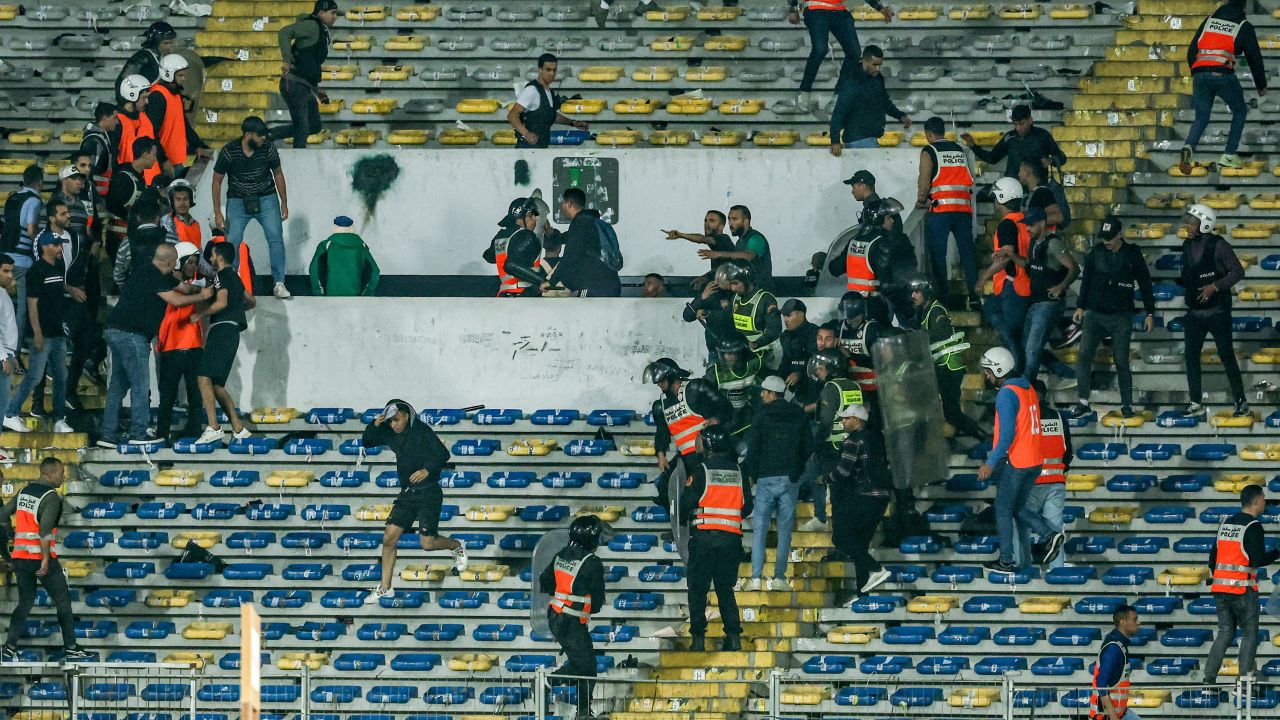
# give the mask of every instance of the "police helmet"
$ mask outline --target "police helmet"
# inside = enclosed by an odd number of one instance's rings
[[[1200,233],[1209,233],[1213,232],[1216,221],[1216,212],[1211,208],[1205,205],[1196,203],[1187,208],[1186,215],[1196,219]]]
[[[569,541],[571,545],[587,551],[593,551],[598,548],[602,539],[607,540],[613,533],[611,527],[596,515],[585,515],[574,519],[569,528]]]
[[[700,435],[705,451],[714,452],[728,451],[732,449],[732,445],[729,433],[720,425],[709,425],[701,430]]]
[[[908,293],[913,293],[919,290],[926,302],[934,297],[934,289],[932,281],[922,273],[913,271],[904,274],[902,278],[902,283]]]
[[[119,92],[122,98],[129,102],[137,102],[144,92],[150,88],[151,84],[144,76],[135,74],[124,77],[119,85]]]
[[[189,67],[189,63],[185,57],[176,53],[165,55],[160,61],[160,71],[159,75],[160,79],[166,82],[174,82],[178,72]]]
[[[892,216],[900,216],[904,209],[901,202],[891,197],[886,198],[882,198],[879,203],[872,208],[868,210],[867,222],[871,224],[882,225],[885,219]]]
[[[144,39],[144,44],[150,46],[157,45],[163,41],[176,39],[177,35],[176,31],[170,23],[163,21],[155,21],[149,25],[142,35]]]
[[[645,384],[656,384],[665,380],[686,379],[690,376],[690,372],[683,369],[672,359],[663,357],[648,364],[643,371],[642,379]]]
[[[193,256],[199,257],[200,253],[199,249],[195,244],[188,241],[181,241],[175,245],[177,254],[176,269],[180,270],[185,261],[189,258]]]
[[[740,281],[746,286],[752,285],[754,281],[754,275],[749,265],[740,265],[733,263],[724,263],[717,268],[716,275],[716,282],[723,288],[728,289],[730,283],[736,281]]]
[[[716,349],[717,355],[724,361],[725,355],[731,353],[737,353],[738,360],[742,360],[749,348],[746,338],[739,333],[735,332],[717,341]]]
[[[1003,177],[996,181],[992,187],[993,196],[996,202],[1007,207],[1011,207],[1013,203],[1022,199],[1024,194],[1024,190],[1021,184],[1017,179],[1010,177]]]
[[[1007,376],[1015,369],[1016,361],[1012,352],[1003,347],[992,347],[987,350],[982,357],[980,363],[981,367],[992,372],[996,378],[1003,378]]]
[[[185,178],[179,178],[170,182],[167,188],[167,196],[172,205],[174,193],[179,191],[183,191],[187,192],[191,200],[191,206],[195,207],[194,192],[193,186]]]
[[[838,375],[844,360],[842,355],[835,349],[828,348],[815,352],[806,362],[806,373],[811,380],[820,381],[831,378]],[[828,371],[826,378],[819,378],[817,372],[818,368],[824,368]]]
[[[867,305],[866,297],[860,293],[855,291],[848,291],[842,296],[838,307],[841,318],[846,321],[851,322],[860,322],[866,317]]]

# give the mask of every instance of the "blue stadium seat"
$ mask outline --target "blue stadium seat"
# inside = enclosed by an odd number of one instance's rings
[[[97,530],[91,531],[79,530],[67,533],[61,541],[64,546],[71,549],[92,550],[101,549],[114,542],[114,534],[109,531]]]
[[[1052,688],[1038,688],[1029,690],[1025,689],[1019,690],[1015,690],[1013,696],[1013,706],[1016,708],[1044,708],[1057,699],[1057,690]]]
[[[253,592],[249,590],[220,588],[215,588],[207,591],[202,599],[202,603],[205,607],[214,608],[226,607],[230,608],[239,607],[244,603],[253,603]]]
[[[1103,585],[1140,585],[1153,579],[1155,574],[1151,567],[1139,566],[1113,566],[1103,576]]]
[[[970,669],[970,659],[962,656],[930,656],[920,659],[915,668],[918,673],[929,675],[954,675]]]
[[[245,510],[246,519],[257,521],[283,521],[294,515],[296,508],[293,504],[283,503],[250,503]]]
[[[1239,508],[1235,506],[1211,506],[1201,511],[1199,518],[1200,522],[1206,525],[1215,526],[1219,525],[1223,520],[1238,512]]]
[[[220,449],[220,443],[216,442],[210,442],[200,443],[195,441],[199,438],[188,438],[175,439],[172,443],[172,448],[175,453],[199,455],[212,454],[215,450]]]
[[[493,439],[459,439],[453,443],[451,450],[451,454],[459,456],[490,456],[502,447],[500,441]]]
[[[482,591],[449,591],[441,594],[437,602],[440,607],[448,609],[471,610],[478,609],[489,603],[489,593]]]
[[[1146,511],[1143,516],[1145,521],[1151,524],[1181,524],[1196,516],[1193,508],[1189,506],[1157,506]]]
[[[333,574],[333,566],[329,563],[310,562],[308,563],[293,563],[285,567],[280,574],[284,580],[313,582],[325,579]]]
[[[1150,659],[1145,668],[1148,674],[1159,676],[1165,676],[1182,677],[1190,675],[1199,668],[1199,661],[1192,658],[1179,657],[1173,658],[1162,657]]]
[[[430,686],[423,692],[423,702],[429,705],[463,705],[475,697],[475,687],[465,686]]]
[[[376,548],[380,546],[382,541],[382,532],[349,532],[340,536],[337,541],[337,547],[343,551],[362,550],[368,550]]]
[[[984,491],[990,487],[990,482],[978,480],[976,473],[960,473],[949,478],[946,483],[947,491],[954,493],[976,493]],[[979,460],[985,457],[985,452],[980,445],[976,447],[980,455],[975,458],[971,452],[969,458]]]
[[[1059,656],[1057,657],[1043,657],[1036,660],[1031,667],[1031,673],[1036,676],[1057,677],[1071,675],[1083,669],[1085,661],[1079,657],[1069,657]]]
[[[367,623],[360,626],[357,630],[357,638],[364,641],[396,641],[409,630],[406,623]]]
[[[239,702],[239,688],[238,684],[225,683],[211,683],[201,686],[197,691],[197,698],[203,702]]]
[[[1216,615],[1217,611],[1216,600],[1211,594],[1196,598],[1187,603],[1186,608],[1189,614],[1196,615]]]
[[[137,487],[150,480],[150,472],[144,469],[113,469],[103,473],[99,479],[100,484],[106,487],[124,488],[129,487]]]
[[[276,438],[268,437],[251,437],[247,438],[232,438],[226,447],[229,453],[240,455],[249,455],[253,456],[267,454],[277,448],[278,442]]]
[[[642,611],[652,611],[663,606],[663,593],[631,592],[623,592],[614,596],[613,606],[619,610]]]
[[[518,610],[527,612],[530,607],[530,599],[528,591],[508,591],[501,594],[496,602],[499,608],[507,610]]]
[[[101,702],[123,702],[137,694],[137,687],[134,683],[114,682],[94,682],[87,685],[83,691],[86,700]]]
[[[930,554],[940,552],[942,548],[942,543],[938,539],[931,536],[908,536],[901,541],[899,545],[899,551],[904,554]]]
[[[658,536],[651,534],[636,534],[624,533],[614,536],[608,543],[608,548],[616,552],[649,553],[658,543]]]
[[[974,513],[970,506],[959,503],[940,503],[932,506],[924,513],[926,519],[931,523],[959,523]]]
[[[1192,445],[1186,452],[1185,457],[1189,460],[1207,462],[1220,462],[1236,454],[1236,445],[1228,443],[1200,443]]]
[[[498,545],[500,549],[511,552],[531,552],[536,546],[541,537],[539,533],[509,533],[502,536],[499,540]]]
[[[153,550],[169,543],[169,533],[160,531],[129,531],[122,534],[118,543],[120,548],[127,549]]]
[[[480,482],[480,475],[478,471],[466,471],[446,470],[441,472],[440,484],[442,488],[464,489],[472,487]],[[394,476],[394,472],[389,473],[383,473],[379,475],[379,481],[387,474]],[[398,478],[396,483],[385,487],[398,487]],[[379,483],[379,488],[384,486]]]
[[[214,571],[213,563],[197,562],[173,562],[164,570],[164,576],[171,580],[201,580],[210,576]]]
[[[262,603],[264,607],[276,609],[298,609],[311,602],[312,594],[310,590],[293,589],[289,590],[275,589],[269,591],[262,596]]]
[[[1095,627],[1061,627],[1051,632],[1048,638],[1050,644],[1056,646],[1079,647],[1087,646],[1099,641],[1102,635],[1100,629]]]
[[[476,626],[472,633],[472,638],[477,641],[486,642],[513,642],[524,635],[524,627],[518,624],[508,623],[483,623]]]
[[[860,673],[872,675],[896,675],[911,667],[910,658],[903,656],[874,655],[861,661],[859,667]]]
[[[24,624],[23,634],[27,637],[34,639],[44,639],[52,636],[54,632],[58,632],[58,625],[53,621],[28,619]]]
[[[526,701],[530,694],[530,689],[523,686],[492,686],[485,689],[480,693],[479,700],[481,704],[490,705],[518,705]]]
[[[1261,262],[1260,265],[1262,269],[1272,271],[1280,270],[1280,254],[1272,254],[1264,257]]]
[[[375,685],[368,690],[365,695],[366,701],[373,704],[404,704],[418,697],[418,689],[410,685]]]
[[[944,565],[940,567],[931,574],[930,579],[935,582],[942,583],[950,583],[958,585],[972,583],[982,575],[982,568],[961,566]]]
[[[234,488],[248,487],[258,482],[260,478],[259,470],[237,469],[235,470],[221,470],[214,473],[209,480],[210,486],[221,488],[227,487]]]
[[[590,412],[587,417],[587,424],[595,426],[626,426],[636,419],[636,414],[633,410],[619,409],[598,409]]]
[[[518,409],[510,409],[485,408],[477,411],[473,416],[473,422],[478,425],[512,425],[517,421],[523,418],[523,412]]]
[[[1158,426],[1166,428],[1193,428],[1198,426],[1200,422],[1199,417],[1187,417],[1181,411],[1175,410],[1169,410],[1160,413],[1157,417],[1156,422]]]
[[[314,686],[311,690],[309,696],[312,703],[329,704],[349,704],[361,696],[363,691],[361,686],[355,685],[322,684]]]
[[[155,572],[155,563],[148,561],[117,561],[109,564],[104,568],[104,576],[113,579],[139,579],[147,577]]]
[[[310,409],[305,416],[305,421],[310,424],[320,424],[331,425],[342,424],[356,417],[354,409],[347,407],[318,407]]]
[[[606,472],[601,474],[596,481],[597,486],[603,489],[635,490],[649,481],[644,472],[627,471],[629,472]]]
[[[1178,708],[1187,709],[1210,709],[1217,708],[1221,702],[1220,694],[1216,691],[1200,690],[1186,690],[1174,696],[1174,703]]]
[[[185,503],[177,502],[147,502],[139,504],[136,512],[137,518],[145,520],[171,520],[176,519],[187,512],[187,507]]]
[[[415,639],[421,642],[452,642],[462,635],[465,627],[461,624],[425,623],[417,627],[414,632]]]
[[[364,590],[348,589],[343,590],[331,590],[326,592],[321,596],[320,603],[322,607],[338,609],[343,608],[353,608],[363,606],[363,600],[368,591]]]
[[[1170,544],[1167,536],[1135,536],[1121,540],[1117,547],[1119,553],[1125,555],[1154,555],[1168,549]]]
[[[1145,492],[1155,485],[1158,479],[1155,475],[1133,474],[1117,474],[1108,479],[1106,485],[1107,489],[1113,492]],[[1149,459],[1144,457],[1138,457],[1134,455],[1144,445],[1137,445],[1129,454],[1135,459]]]
[[[265,703],[289,703],[296,702],[301,694],[301,689],[299,685],[262,685],[260,692],[261,701]]]
[[[1060,702],[1063,707],[1074,709],[1088,709],[1091,705],[1091,689],[1077,688],[1064,693],[1061,698]]]
[[[574,456],[601,456],[613,449],[613,442],[609,440],[585,439],[578,439],[570,440],[564,444],[563,450],[567,455]]]
[[[1171,493],[1190,493],[1199,492],[1212,484],[1212,477],[1207,473],[1197,473],[1193,474],[1178,474],[1167,476],[1161,480],[1160,486],[1163,491]]]
[[[1041,573],[1039,567],[1027,567],[1010,574],[990,572],[987,573],[987,581],[992,584],[1023,585],[1039,578]]]
[[[451,537],[460,542],[465,546],[467,550],[482,550],[491,546],[494,544],[495,536],[491,533],[453,533]]]
[[[1112,442],[1090,442],[1080,445],[1076,450],[1076,457],[1085,460],[1094,460],[1113,461],[1129,450],[1124,443]]]
[[[180,702],[189,697],[190,691],[189,685],[184,683],[151,683],[144,687],[140,694],[141,699],[148,702]]]
[[[124,633],[127,638],[135,640],[164,639],[176,632],[175,622],[169,621],[154,621],[134,620],[127,626]]]
[[[507,671],[517,673],[534,672],[539,668],[555,668],[556,660],[555,655],[518,654],[511,657],[503,664]]]
[[[864,707],[877,704],[885,700],[888,694],[887,689],[879,687],[858,686],[841,688],[836,694],[834,701],[836,705]]]
[[[896,707],[929,707],[935,703],[943,701],[943,689],[931,687],[912,687],[899,689],[890,695],[890,703]]]
[[[369,472],[361,470],[331,470],[322,474],[318,482],[322,487],[333,488],[354,488],[359,487],[369,482]]]
[[[318,641],[331,642],[346,635],[346,625],[342,622],[329,622],[307,621],[295,629],[292,633],[296,639],[303,641]]]
[[[597,625],[590,630],[593,641],[599,644],[624,644],[630,642],[639,636],[639,626],[623,624],[621,625]]]
[[[581,419],[582,415],[579,411],[567,409],[541,409],[530,414],[529,419],[532,425],[542,425],[561,426],[570,424]]]
[[[441,655],[436,653],[401,653],[392,658],[390,666],[393,670],[407,672],[428,672],[432,670],[442,662]]]
[[[346,504],[314,503],[306,505],[301,514],[301,518],[306,521],[323,523],[332,522],[340,522],[351,514],[351,506]]]
[[[287,622],[267,622],[262,627],[262,635],[264,640],[271,641],[276,641],[281,640],[284,636],[292,631],[292,627]]]
[[[1004,627],[997,631],[992,638],[996,645],[1023,646],[1034,645],[1045,639],[1046,633],[1044,627]]]
[[[564,521],[569,515],[571,509],[566,505],[529,505],[520,509],[519,514],[520,519],[526,522],[549,522],[556,523]]]
[[[889,565],[885,566],[891,573],[891,582],[898,583],[910,583],[915,582],[926,575],[926,567],[919,565]]]
[[[218,521],[230,520],[236,516],[240,510],[240,506],[234,503],[199,503],[192,510],[192,517],[197,520]]]
[[[230,534],[225,539],[226,546],[233,549],[250,550],[263,549],[275,544],[277,538],[275,532],[261,531],[238,531]]]
[[[1109,536],[1074,536],[1067,541],[1067,551],[1069,555],[1101,555],[1115,546],[1115,539]]]
[[[294,531],[286,534],[281,538],[280,543],[282,547],[289,549],[316,550],[331,542],[331,533],[319,531]]]
[[[966,613],[977,614],[1000,614],[1017,606],[1016,599],[1010,596],[985,596],[973,596],[966,599],[962,607]]]
[[[1022,656],[999,656],[984,658],[978,661],[974,668],[975,674],[981,676],[1002,676],[1007,673],[1025,671],[1028,667],[1027,658]]]
[[[156,663],[156,653],[148,651],[114,651],[107,656],[106,662],[111,663]]]
[[[686,568],[682,566],[666,565],[649,565],[640,570],[638,578],[642,583],[678,583],[684,581]]]
[[[273,572],[272,564],[263,562],[261,563],[230,563],[225,566],[222,572],[224,578],[230,580],[262,580]]]
[[[1182,598],[1173,596],[1159,597],[1148,596],[1141,598],[1133,603],[1141,615],[1169,615],[1182,607],[1183,603]]]
[[[543,476],[541,481],[543,486],[549,488],[558,488],[579,489],[591,482],[592,476],[590,472],[584,471],[552,471]]]
[[[11,681],[2,681],[0,684],[0,700],[10,700],[22,693],[22,683]]]
[[[285,453],[289,455],[310,457],[325,454],[333,449],[333,441],[328,438],[294,438],[285,443],[283,449]]]
[[[973,536],[971,537],[962,537],[956,542],[953,549],[958,554],[990,555],[998,550],[998,539],[994,536]]]
[[[1097,577],[1097,568],[1092,566],[1064,566],[1062,567],[1052,568],[1045,573],[1044,579],[1047,584],[1054,585],[1083,585]]]
[[[979,626],[949,626],[938,635],[939,644],[944,645],[967,646],[975,645],[991,639],[992,635],[990,628]]]
[[[522,470],[513,471],[495,471],[486,479],[486,483],[490,488],[499,489],[522,489],[527,488],[539,478],[535,471]]]
[[[853,599],[850,608],[853,612],[861,614],[887,614],[906,606],[907,599],[899,596],[877,595],[867,595]]]
[[[123,502],[92,502],[85,505],[81,512],[82,517],[89,519],[108,519],[117,520],[123,518],[125,514],[129,511],[129,503]]]
[[[815,655],[806,660],[802,665],[802,669],[805,674],[815,674],[819,675],[828,674],[844,674],[855,662],[855,658],[842,655]]]

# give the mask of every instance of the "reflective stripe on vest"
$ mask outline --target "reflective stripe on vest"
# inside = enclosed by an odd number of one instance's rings
[[[57,492],[51,487],[36,482],[23,488],[16,497],[15,526],[15,537],[11,556],[15,559],[39,560],[43,558],[41,550],[38,515],[42,504],[49,493]],[[57,554],[53,547],[56,541],[57,527],[49,534],[50,546],[50,556],[56,558]]]
[[[156,137],[163,151],[164,157],[173,165],[184,165],[188,158],[188,147],[186,131],[185,114],[181,96],[171,91],[160,82],[156,82],[151,89],[152,94],[159,94],[165,98],[165,114],[161,122],[161,127],[156,128]]]
[[[839,405],[836,411],[827,440],[834,447],[838,449],[847,436],[847,431],[844,430],[840,413],[846,408],[852,405],[861,405],[865,403],[863,394],[859,386],[854,380],[843,378],[837,378],[829,381],[827,385],[834,386],[839,393]]]
[[[812,10],[817,11],[848,12],[847,8],[843,0],[806,0],[803,5],[806,12]]]
[[[117,114],[119,125],[120,136],[117,155],[117,163],[121,165],[128,165],[134,160],[133,145],[135,140],[144,137],[155,139],[156,134],[149,117],[144,113],[139,112],[136,118],[132,118],[122,111]],[[148,186],[160,173],[160,165],[158,161],[154,165],[143,172],[143,178]]]
[[[1022,222],[1023,212],[1011,212],[1004,218],[1015,223],[1018,229],[1016,252],[1021,257],[1027,257],[1030,243],[1030,234],[1028,226]],[[1025,269],[1018,268],[1015,263],[1013,271],[1014,274],[1012,280],[1015,292],[1019,296],[1030,297],[1030,277]],[[1001,292],[1008,273],[1003,269],[995,273],[993,280],[993,292],[998,296]],[[997,234],[993,236],[993,247],[999,247],[997,226]]]
[[[1100,650],[1095,665],[1092,678],[1092,687],[1090,698],[1089,716],[1091,720],[1105,720],[1110,717],[1101,705],[1098,683],[1098,677],[1101,663],[1099,662],[1103,653],[1109,645],[1117,645],[1123,653],[1122,673],[1121,678],[1117,684],[1109,688],[1100,688],[1106,691],[1116,712],[1117,716],[1123,718],[1126,712],[1127,708],[1130,683],[1129,679],[1129,666],[1127,649],[1123,644],[1113,640],[1105,643]]]
[[[687,455],[696,451],[696,440],[701,431],[706,425],[706,419],[692,411],[687,402],[685,394],[686,386],[682,381],[680,388],[677,392],[673,403],[668,406],[668,399],[665,395],[662,399],[663,414],[668,430],[678,451],[682,455]]]
[[[843,336],[845,329],[842,323],[840,331],[841,335],[838,340],[843,348],[850,354],[849,374],[858,384],[864,392],[874,392],[878,390],[876,373],[870,362],[870,350],[866,343],[865,338],[870,322],[864,322],[852,337],[847,338]]]
[[[748,341],[753,342],[762,337],[764,331],[762,325],[756,323],[756,317],[759,310],[771,304],[776,305],[776,300],[772,294],[762,289],[757,289],[748,301],[743,301],[739,295],[734,296],[732,311],[732,318],[735,329],[742,333]]]
[[[972,198],[974,181],[964,151],[955,143],[941,141],[932,145],[935,161],[935,171],[931,182],[929,198],[932,212],[973,212]]]
[[[846,262],[847,290],[862,292],[868,295],[877,295],[878,282],[868,260],[871,249],[879,238],[880,234],[875,234],[870,241],[860,240],[860,234],[849,241]]]
[[[1042,432],[1041,441],[1041,449],[1044,456],[1042,471],[1035,484],[1065,483],[1065,463],[1063,462],[1066,450],[1064,429],[1061,417],[1054,413],[1052,417],[1041,417],[1040,423]]]
[[[692,525],[699,530],[718,530],[742,535],[742,509],[744,501],[741,474],[739,470],[713,469],[704,465],[705,481],[705,489],[699,501]]]
[[[1217,67],[1231,69],[1235,67],[1235,51],[1236,39],[1244,23],[1211,17],[1206,21],[1197,45],[1195,58],[1191,66],[1194,69],[1205,67]]]
[[[964,368],[962,353],[971,347],[962,332],[956,331],[950,337],[930,344],[930,354],[938,367],[944,367],[950,370],[960,370]],[[922,326],[928,334],[931,320],[935,317],[935,310],[943,316],[948,316],[947,309],[935,299],[926,311]]]
[[[508,246],[511,236],[495,240],[494,247],[495,264],[500,282],[498,294],[500,296],[523,294],[526,288],[530,287],[531,283],[521,281],[506,272],[505,265],[508,255]]]
[[[1012,467],[1020,469],[1030,468],[1042,465],[1044,456],[1041,445],[1041,427],[1038,401],[1034,390],[1006,384],[1001,390],[1008,389],[1017,396],[1019,403],[1018,414],[1015,423],[1015,436],[1008,450],[1008,461]],[[995,418],[994,443],[999,446],[1001,421],[999,408],[997,404]]]
[[[1212,592],[1232,594],[1242,594],[1249,590],[1257,591],[1257,571],[1250,566],[1250,560],[1243,544],[1244,535],[1249,526],[1256,524],[1256,520],[1243,525],[1233,522],[1228,519],[1221,524],[1217,532],[1215,565],[1212,575]]]
[[[550,609],[557,613],[578,617],[583,624],[588,623],[592,611],[590,597],[573,594],[573,585],[580,570],[586,560],[594,555],[590,554],[579,560],[556,557],[553,566],[555,588],[553,596],[549,603]]]

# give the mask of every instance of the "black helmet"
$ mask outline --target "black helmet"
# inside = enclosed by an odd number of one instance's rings
[[[867,224],[882,225],[886,218],[892,216],[897,216],[900,224],[901,220],[901,214],[904,209],[903,205],[899,201],[891,197],[883,198],[872,208],[867,211],[867,216],[866,220]]]
[[[663,357],[648,364],[643,371],[642,379],[645,384],[656,384],[664,380],[678,379],[682,380],[690,377],[689,371],[683,370],[673,359]]]
[[[705,450],[713,452],[727,451],[731,449],[730,434],[720,425],[710,425],[701,430],[700,434]]]
[[[155,21],[149,25],[142,35],[145,45],[155,45],[166,40],[174,40],[177,36],[176,32],[172,25],[164,21]]]
[[[934,297],[934,289],[932,281],[922,273],[913,271],[902,274],[902,284],[908,293],[919,291],[927,302]]]
[[[736,281],[741,281],[744,285],[749,286],[754,283],[754,274],[749,265],[740,265],[733,263],[724,263],[717,268],[715,278],[718,284],[727,290],[729,283]]]
[[[806,362],[806,371],[809,378],[816,381],[824,380],[817,376],[816,370],[820,367],[827,369],[827,379],[838,376],[844,361],[843,357],[838,350],[828,348],[815,352]]]
[[[848,291],[842,296],[838,307],[840,315],[844,321],[856,321],[860,322],[866,316],[867,304],[866,297],[860,293],[855,291]]]
[[[718,356],[723,359],[725,354],[730,353],[738,353],[741,360],[749,348],[746,338],[739,333],[735,332],[717,341],[716,351]]]
[[[602,539],[606,539],[613,534],[611,527],[596,515],[584,515],[573,520],[569,528],[569,540],[570,544],[586,551],[593,551],[598,548]]]
[[[511,228],[516,227],[518,223],[530,209],[537,213],[536,205],[532,203],[531,198],[520,197],[511,201],[506,215],[499,221],[498,225],[507,228]]]

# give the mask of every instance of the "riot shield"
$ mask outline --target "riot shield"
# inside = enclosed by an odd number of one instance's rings
[[[681,498],[685,490],[688,475],[683,457],[677,457],[673,462],[668,482],[669,486],[670,509],[669,514],[674,544],[681,559],[688,563],[688,554],[689,528],[688,523],[682,523],[679,515]]]
[[[948,476],[949,452],[944,433],[944,419],[926,331],[917,330],[879,339],[870,351],[876,371],[886,448],[896,487],[900,489],[939,482]]]
[[[530,620],[532,628],[536,631],[546,634],[550,633],[547,611],[553,594],[542,591],[540,581],[541,573],[553,563],[557,554],[569,544],[569,530],[565,528],[551,531],[542,536],[534,550],[532,560],[532,570],[530,590]]]
[[[838,297],[846,291],[846,281],[843,275],[832,275],[826,266],[834,257],[839,256],[843,264],[849,241],[856,236],[861,227],[859,224],[847,228],[836,236],[827,249],[827,254],[823,262],[823,267],[819,268],[819,280],[814,292],[816,296]]]

